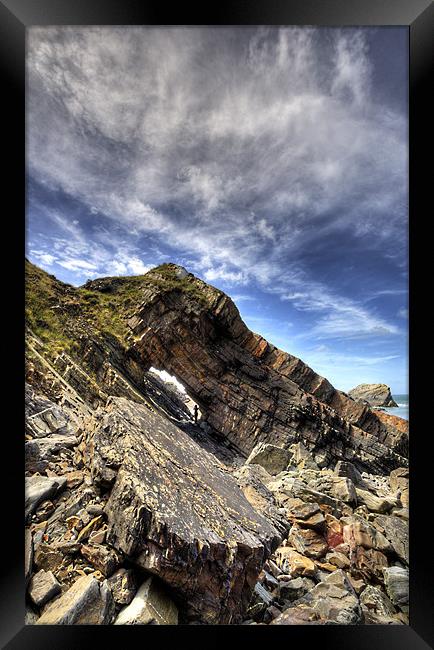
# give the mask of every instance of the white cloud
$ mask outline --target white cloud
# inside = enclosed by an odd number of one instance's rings
[[[293,280],[294,291],[280,295],[281,299],[290,301],[297,310],[317,313],[321,314],[312,328],[298,337],[311,337],[319,339],[347,338],[352,339],[369,336],[386,336],[398,334],[399,330],[394,324],[387,321],[364,307],[354,300],[334,294],[321,284],[299,276]]]
[[[142,234],[154,236],[192,259],[192,269],[208,280],[241,286],[253,281],[291,301],[296,309],[320,314],[310,333],[318,338],[397,334],[397,328],[364,305],[332,293],[304,271],[300,253],[330,234],[345,232],[368,241],[371,248],[401,250],[406,217],[407,140],[406,117],[377,105],[372,93],[372,71],[364,29],[331,29],[327,47],[318,41],[318,31],[308,28],[215,28],[35,27],[29,29],[28,166],[32,176],[49,188],[61,189],[86,204],[93,215],[106,215],[115,228],[128,233],[126,245],[119,234],[97,232],[92,246],[79,224],[53,212],[49,218],[65,231],[65,242],[57,241],[56,262],[84,276],[87,271],[103,275],[146,272],[153,260],[142,260],[131,239]],[[46,264],[54,264],[54,253],[43,251]]]

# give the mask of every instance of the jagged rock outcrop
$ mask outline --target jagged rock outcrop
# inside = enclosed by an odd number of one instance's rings
[[[93,480],[98,484],[112,489],[104,511],[108,518],[107,541],[141,567],[157,575],[188,603],[187,617],[208,623],[233,623],[239,620],[248,603],[253,586],[266,558],[278,544],[280,537],[275,528],[251,506],[233,479],[216,459],[198,446],[188,435],[157,413],[123,398],[111,398],[105,408],[98,411],[93,421],[87,423],[87,438],[85,442],[85,461],[91,467]]]
[[[128,278],[106,278],[90,281],[78,290],[63,284],[28,264],[31,302],[40,314],[42,302],[48,323],[57,315],[55,338],[64,337],[67,351],[53,356],[52,368],[56,387],[62,379],[70,389],[93,406],[104,403],[108,395],[124,396],[134,401],[158,405],[163,394],[149,368],[153,366],[176,376],[185,386],[190,397],[199,405],[203,419],[213,432],[222,436],[247,457],[257,444],[263,442],[285,448],[300,440],[315,457],[321,458],[321,466],[334,466],[337,460],[349,460],[362,470],[383,473],[408,463],[408,432],[381,418],[367,405],[357,402],[336,389],[299,359],[278,349],[248,329],[231,298],[174,264],[165,264],[140,277]],[[31,342],[32,361],[40,372],[37,346]],[[166,394],[167,408],[183,412]],[[39,321],[31,316],[28,327],[35,327]]]
[[[396,407],[398,406],[391,394],[390,387],[384,384],[361,384],[350,390],[348,394],[355,400],[363,403],[367,403],[371,406],[380,407]]]
[[[155,366],[175,375],[186,387],[188,392],[199,405],[204,417],[210,426],[228,439],[247,456],[258,443],[265,442],[285,447],[300,440],[314,453],[323,449],[330,465],[341,459],[350,460],[363,469],[381,472],[388,468],[393,469],[407,454],[407,434],[381,421],[370,408],[353,400],[343,393],[334,389],[327,380],[319,376],[300,360],[276,348],[247,328],[230,298],[190,274],[188,278],[188,291],[177,286],[175,280],[168,286],[156,270],[150,274],[151,285],[142,292],[142,304],[129,321],[134,339],[132,346],[142,359],[145,367]]]
[[[34,267],[30,268],[27,348],[26,427],[26,554],[27,622],[33,624],[171,624],[182,623],[305,624],[408,623],[408,423],[365,405],[338,391],[299,360],[279,350],[248,330],[230,298],[174,265],[164,265],[138,278],[102,278],[77,289],[63,284]],[[168,371],[182,381],[203,415],[196,426],[185,399],[149,371],[150,365]]]

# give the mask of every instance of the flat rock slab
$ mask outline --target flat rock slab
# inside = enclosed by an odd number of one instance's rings
[[[105,581],[100,584],[92,575],[79,578],[68,591],[48,606],[37,622],[38,625],[72,625],[81,624],[94,625],[110,623],[113,613],[113,601],[110,589]]]
[[[72,448],[79,443],[75,435],[61,435],[53,434],[45,437],[32,440],[25,443],[25,451],[26,461],[33,460],[49,460],[54,455],[58,454],[63,450]]]
[[[129,605],[122,609],[114,624],[117,625],[135,625],[139,624],[144,625],[153,623],[159,625],[178,625],[178,611],[176,606],[166,592],[163,585],[154,577],[149,577],[142,585]]]
[[[32,476],[25,479],[25,512],[26,522],[33,513],[41,502],[50,498],[66,486],[66,478],[60,477],[51,478],[40,476]]]
[[[63,412],[56,404],[42,396],[37,395],[32,387],[26,383],[25,392],[25,421],[26,433],[32,437],[39,438],[55,433],[67,433],[70,429],[67,417]]]
[[[159,576],[181,595],[186,605],[187,618],[207,623],[221,623],[238,622],[248,605],[252,591],[265,561],[281,540],[274,526],[251,506],[233,478],[216,458],[201,448],[185,433],[166,419],[146,407],[122,398],[111,398],[88,424],[88,461],[96,482],[113,486],[105,510],[108,517],[107,543],[124,553],[145,569]]]

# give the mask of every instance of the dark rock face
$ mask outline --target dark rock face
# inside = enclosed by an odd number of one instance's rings
[[[141,306],[129,321],[134,338],[133,349],[141,358],[146,369],[153,365],[174,375],[183,383],[194,400],[198,402],[205,419],[212,428],[222,434],[247,456],[258,443],[264,442],[286,448],[292,443],[302,440],[312,455],[324,449],[329,466],[339,460],[349,460],[362,469],[380,473],[407,464],[407,434],[384,422],[367,406],[359,403],[332,387],[327,380],[319,376],[300,360],[276,348],[247,328],[231,298],[189,274],[189,286],[196,292],[159,288],[155,271],[155,285],[143,291]]]
[[[148,407],[132,403],[123,398],[111,398],[105,409],[99,411],[93,421],[88,423],[88,459],[94,480],[102,486],[113,486],[105,509],[108,519],[107,541],[146,570],[157,575],[183,597],[188,604],[187,617],[208,623],[233,623],[238,621],[247,605],[257,577],[266,558],[279,543],[280,538],[275,528],[251,506],[233,479],[216,459],[198,446],[188,435]]]
[[[371,406],[380,407],[398,407],[391,394],[390,388],[384,384],[360,384],[348,393],[354,400],[367,403]]]

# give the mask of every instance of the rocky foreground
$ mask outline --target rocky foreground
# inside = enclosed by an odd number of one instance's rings
[[[26,406],[26,570],[27,624],[408,624],[408,425],[385,417],[336,390],[299,360],[277,349],[247,329],[230,298],[172,264],[134,280],[110,278],[91,282],[80,289],[69,287],[29,265]],[[151,365],[175,374],[201,409],[202,420],[196,425],[183,398],[149,371]],[[119,320],[114,331],[108,331],[111,310]],[[107,307],[107,323],[98,319]]]

